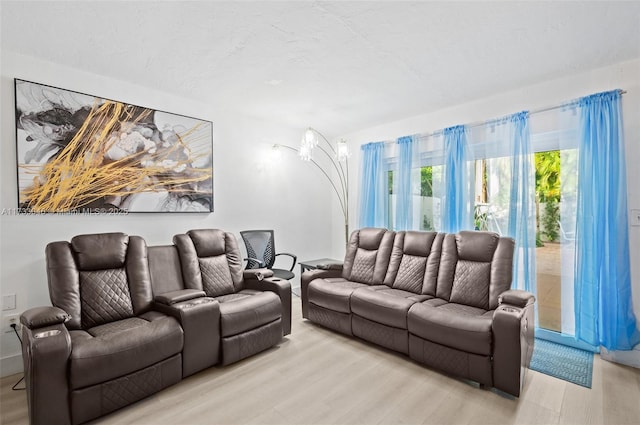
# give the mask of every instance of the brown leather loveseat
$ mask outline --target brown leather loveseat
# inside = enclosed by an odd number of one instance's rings
[[[242,272],[240,255],[234,235],[218,230],[208,229],[191,231],[175,237],[175,245],[148,247],[141,237],[115,233],[76,236],[69,242],[52,242],[46,248],[47,273],[52,306],[33,308],[22,313],[23,335],[22,346],[29,415],[31,424],[80,424],[139,400],[178,382],[183,378],[215,364],[229,364],[276,345],[290,331],[291,315],[290,282],[272,277],[267,269]]]
[[[355,336],[406,355],[419,362],[457,376],[519,396],[533,348],[533,295],[525,291],[511,290],[514,241],[494,233],[465,231],[455,234],[409,231],[394,232],[385,229],[365,228],[352,233],[343,265],[327,265],[319,269],[303,273],[301,280],[302,311],[304,318],[342,333]]]

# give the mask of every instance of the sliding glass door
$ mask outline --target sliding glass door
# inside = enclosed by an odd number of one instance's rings
[[[543,115],[535,118],[530,137],[530,150],[516,158],[508,142],[513,133],[506,132],[503,122],[471,129],[468,135],[472,152],[471,192],[473,221],[468,228],[495,232],[503,236],[514,235],[514,214],[520,214],[532,232],[528,246],[520,245],[515,260],[520,262],[515,269],[519,276],[514,276],[514,286],[531,290],[537,298],[537,328],[552,339],[571,344],[575,332],[573,280],[574,276],[576,206],[577,194],[577,153],[574,134],[560,131],[555,120]],[[420,151],[420,166],[412,171],[411,205],[412,211],[412,230],[443,231],[442,204],[445,196],[443,155],[439,149],[424,150]],[[397,164],[388,162],[389,209],[388,214],[388,228],[394,228],[394,216],[399,207],[394,190]],[[514,196],[514,191],[522,190],[523,184],[528,194],[525,208],[521,207],[522,197]],[[440,137],[436,136],[428,142],[435,147],[443,145]],[[524,264],[525,259],[530,265]]]

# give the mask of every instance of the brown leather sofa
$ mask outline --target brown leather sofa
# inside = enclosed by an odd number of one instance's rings
[[[76,424],[85,422],[130,404],[180,381],[184,377],[216,364],[229,364],[275,345],[290,331],[291,315],[290,285],[288,281],[270,278],[268,269],[242,273],[240,256],[234,235],[217,230],[197,230],[176,236],[176,245],[148,247],[141,237],[116,233],[75,236],[70,242],[52,242],[46,248],[48,284],[52,306],[33,308],[22,313],[23,334],[22,345],[30,424]]]
[[[221,360],[223,365],[230,364],[264,350],[276,344],[286,335],[290,333],[291,325],[291,289],[288,281],[273,277],[273,271],[263,269],[256,274],[255,269],[242,271],[242,259],[234,235],[220,230],[203,229],[190,231],[186,234],[174,236],[174,243],[180,256],[183,278],[189,289],[203,290],[205,294],[218,302],[220,312]]]
[[[509,394],[519,396],[533,349],[533,306],[535,299],[531,293],[511,289],[514,241],[494,233],[465,231],[455,234],[409,231],[394,232],[384,229],[366,228],[352,232],[343,264],[328,265],[302,274],[301,291],[303,317],[324,326],[407,355],[414,360],[453,375],[477,382],[483,386],[494,387]]]

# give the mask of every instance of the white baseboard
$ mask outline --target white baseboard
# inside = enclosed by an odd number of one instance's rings
[[[636,368],[640,368],[640,345],[634,346],[634,350],[624,351],[609,351],[602,347],[601,350],[600,355],[602,359],[634,367]]]
[[[19,353],[14,355],[1,358],[0,361],[0,377],[4,377],[23,372],[23,364],[22,355]]]

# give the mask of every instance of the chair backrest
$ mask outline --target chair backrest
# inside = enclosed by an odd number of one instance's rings
[[[206,291],[206,295],[212,297],[230,294],[243,289],[244,284],[242,272],[242,260],[235,236],[231,233],[216,229],[189,230],[186,234],[175,235],[173,241],[177,248],[180,258],[183,280],[186,288]]]
[[[435,296],[443,239],[445,234],[434,232],[402,231],[396,233],[388,269],[385,277],[384,284],[395,289],[400,289],[418,294],[423,294]]]
[[[247,231],[241,231],[240,233],[246,248],[248,257],[257,259],[263,261],[266,265],[262,267],[272,268],[275,261],[276,250],[275,252],[274,230],[249,230]],[[255,261],[248,260],[247,267],[248,269],[261,267],[261,265]]]
[[[152,300],[152,295],[147,257],[147,246],[142,238],[121,233],[78,235],[69,242],[52,242],[46,246],[46,257],[49,291],[52,304],[66,311],[72,318],[65,324],[70,330],[79,329],[87,329],[107,323],[139,315],[150,309]]]
[[[385,277],[388,267],[394,239],[395,232],[380,228],[363,228],[353,232],[350,237],[343,267],[342,277],[352,281],[369,284],[381,284]]]
[[[488,232],[462,231],[457,234],[447,234],[444,238],[437,285],[436,296],[454,303],[462,304],[489,310],[497,308],[499,294],[509,289],[512,281],[512,269],[514,248],[515,244],[513,238],[501,237],[496,233]]]

